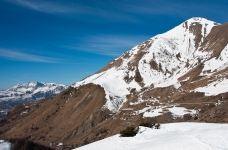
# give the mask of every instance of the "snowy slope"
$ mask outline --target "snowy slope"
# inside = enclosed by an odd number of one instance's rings
[[[175,150],[173,149],[191,150],[195,149],[206,150],[228,150],[228,124],[220,124],[198,123],[171,123],[169,124],[162,124],[160,129],[152,129],[144,127],[140,127],[139,133],[134,137],[121,137],[118,135],[113,136],[93,143],[80,147],[74,150],[98,150],[102,149],[117,150],[127,149],[128,150],[149,150],[153,149],[166,150],[170,149]]]
[[[213,63],[212,69],[222,70],[227,66],[228,62],[226,55],[227,46],[222,52],[218,60],[214,58],[210,59],[212,57],[213,51],[208,51],[210,44],[204,45],[208,41],[207,37],[210,33],[213,27],[220,25],[216,23],[203,18],[191,18],[178,26],[167,32],[151,38],[147,41],[136,46],[111,62],[105,69],[83,80],[72,85],[72,86],[77,88],[83,85],[90,83],[98,84],[105,89],[107,103],[103,106],[113,112],[117,112],[127,100],[126,96],[130,94],[132,89],[136,89],[137,92],[143,92],[143,89],[147,88],[166,87],[174,85],[177,90],[181,85],[179,79],[181,77],[198,66],[200,63],[205,62],[205,66],[202,72],[203,75],[208,76],[210,75],[203,73],[203,71],[207,70],[209,65]],[[202,91],[200,88],[198,91]],[[217,60],[219,63],[216,64]]]
[[[11,146],[9,142],[5,142],[2,140],[0,140],[0,150],[10,150],[11,148]]]
[[[16,101],[20,100],[20,101],[24,100],[29,101],[37,100],[53,96],[57,94],[63,90],[67,88],[67,86],[61,84],[49,83],[34,82],[30,82],[25,84],[20,84],[16,85],[9,89],[0,91],[0,101]]]

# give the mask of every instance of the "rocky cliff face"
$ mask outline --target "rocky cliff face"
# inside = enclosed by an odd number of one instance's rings
[[[21,137],[28,137],[32,140],[54,148],[60,143],[64,144],[58,148],[67,149],[83,145],[117,133],[122,129],[129,125],[137,125],[142,121],[161,122],[195,121],[212,122],[228,122],[228,114],[226,110],[228,106],[228,82],[227,78],[228,72],[228,36],[228,24],[220,24],[201,18],[193,18],[186,21],[168,32],[158,35],[136,46],[111,62],[102,69],[93,75],[81,81],[76,83],[55,97],[34,103],[18,106],[4,118],[1,121],[0,133],[0,138]]]

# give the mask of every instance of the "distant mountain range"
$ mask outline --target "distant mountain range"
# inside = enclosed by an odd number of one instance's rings
[[[47,98],[54,96],[67,88],[67,86],[62,84],[49,83],[35,82],[28,82],[30,83],[23,84],[19,84],[14,86],[7,90],[0,90],[0,117],[6,114],[13,106],[30,101],[34,101]]]
[[[2,124],[0,127],[0,138],[31,137],[28,139],[56,149],[71,149],[117,134],[121,130],[129,126],[134,126],[139,124],[143,121],[165,123],[190,121],[195,122],[228,122],[228,35],[228,23],[220,24],[214,22],[203,18],[192,18],[166,32],[155,36],[129,50],[108,64],[98,72],[70,86],[65,90],[52,98],[36,103],[28,103],[24,105],[20,105],[12,111],[6,117],[1,120]],[[14,97],[21,97],[15,94]],[[39,93],[40,97],[45,97]],[[26,90],[18,90],[21,92]]]

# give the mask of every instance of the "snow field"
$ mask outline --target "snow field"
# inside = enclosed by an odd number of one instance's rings
[[[90,149],[97,150],[103,149],[116,150],[148,150],[154,149],[165,150],[172,150],[176,149],[187,150],[191,150],[195,149],[200,150],[228,150],[228,124],[223,124],[201,123],[170,123],[168,124],[161,124],[161,129],[152,129],[144,127],[140,127],[139,133],[134,137],[120,137],[119,134],[84,146],[77,148],[77,150],[92,150]]]
[[[204,87],[201,87],[194,90],[197,92],[204,92],[205,94],[205,96],[209,96],[216,95],[223,93],[228,92],[228,79],[221,79],[223,80],[218,80],[211,83]]]
[[[6,142],[2,140],[0,140],[0,150],[10,150],[11,148],[11,146],[9,142]]]

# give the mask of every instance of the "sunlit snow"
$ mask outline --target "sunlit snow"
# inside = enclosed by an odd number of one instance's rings
[[[0,150],[11,150],[11,146],[9,142],[6,142],[2,140],[0,140]]]
[[[153,149],[158,150],[213,150],[228,150],[228,124],[223,124],[201,123],[170,123],[168,124],[161,124],[161,129],[152,129],[144,127],[140,127],[139,133],[134,137],[121,137],[117,135],[95,142],[78,148],[75,150],[99,150],[103,149],[116,150],[149,150]]]
[[[205,94],[205,96],[209,96],[216,95],[223,93],[228,92],[228,79],[221,79],[223,80],[218,80],[211,83],[204,87],[202,87],[195,89],[195,91],[200,92],[204,92]]]

